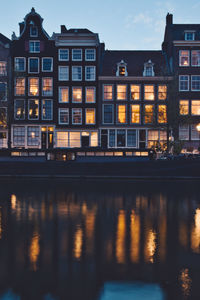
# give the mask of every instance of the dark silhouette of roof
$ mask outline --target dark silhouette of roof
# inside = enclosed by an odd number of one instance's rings
[[[67,33],[86,33],[89,34],[87,33],[92,34],[94,33],[89,30],[84,28],[82,29],[79,28],[75,29],[77,28],[73,28],[68,30],[67,29]]]
[[[184,35],[185,31],[195,31],[195,40],[200,40],[200,24],[173,24],[171,25],[170,26],[170,30],[172,33],[172,39],[175,40],[184,40]]]
[[[4,44],[9,44],[11,42],[10,39],[7,38],[7,37],[0,33],[0,42]]]

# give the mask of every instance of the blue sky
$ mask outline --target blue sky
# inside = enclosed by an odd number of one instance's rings
[[[200,1],[196,0],[187,1],[185,0],[168,1],[154,0],[141,0],[139,1],[131,0],[43,0],[1,0],[1,29],[1,33],[10,38],[13,31],[18,35],[18,23],[22,21],[24,17],[31,9],[31,7],[35,7],[36,11],[43,17],[44,21],[43,26],[50,36],[54,32],[60,32],[60,24],[64,24],[68,28],[87,28],[94,32],[99,33],[100,40],[106,44],[106,49],[122,49],[143,50],[160,49],[164,33],[165,19],[167,12],[173,13],[174,17],[174,23],[200,23]]]

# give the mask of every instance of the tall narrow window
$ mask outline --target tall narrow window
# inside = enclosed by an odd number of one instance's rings
[[[61,81],[68,81],[69,79],[69,67],[67,66],[59,66],[58,69],[58,80]]]
[[[131,100],[140,100],[140,85],[131,85],[130,90],[131,88]]]
[[[189,125],[187,124],[182,124],[180,125],[179,126],[179,139],[182,140],[189,140]]]
[[[29,73],[39,73],[39,58],[30,58],[28,59],[29,63]]]
[[[96,59],[96,50],[94,49],[86,49],[85,52],[85,60],[88,61],[95,61]]]
[[[6,126],[7,124],[7,108],[5,107],[0,107],[0,126]]]
[[[191,114],[194,115],[198,115],[199,117],[200,113],[200,100],[195,100],[191,101]]]
[[[106,124],[113,124],[113,105],[111,104],[106,104],[104,105],[103,106],[103,123]]]
[[[53,70],[53,58],[42,58],[42,71],[45,72],[52,72]]]
[[[72,109],[72,124],[77,125],[82,124],[82,109],[76,108],[78,109],[73,108],[75,109]]]
[[[13,129],[13,142],[14,146],[24,146],[25,144],[25,126],[14,126]]]
[[[69,88],[67,87],[59,87],[59,102],[62,103],[68,103],[69,101]]]
[[[113,98],[113,86],[111,85],[104,85],[103,88],[103,99],[106,100],[112,100]]]
[[[6,101],[7,99],[7,83],[5,82],[0,82],[0,101]]]
[[[29,41],[29,52],[32,53],[39,53],[40,51],[40,41]]]
[[[149,124],[153,123],[154,119],[154,106],[152,105],[145,105],[145,108],[144,115],[145,113],[144,118],[144,123]]]
[[[69,59],[69,50],[67,49],[59,49],[58,55],[59,59],[59,61],[68,61]]]
[[[179,66],[189,66],[189,50],[180,50],[179,53]]]
[[[25,95],[25,78],[16,78],[15,81],[15,95],[18,96]]]
[[[42,78],[42,95],[45,96],[52,96],[53,94],[53,79],[51,78]]]
[[[80,66],[72,66],[72,80],[75,81],[81,81],[82,79],[82,67]]]
[[[39,78],[29,78],[29,92],[28,92],[30,96],[38,96],[39,94]]]
[[[189,89],[189,76],[187,75],[180,75],[179,78],[179,91],[188,91]]]
[[[158,100],[166,100],[167,96],[167,86],[165,85],[158,85]]]
[[[140,122],[140,105],[136,105],[134,104],[132,105],[131,106],[131,123],[139,124]]]
[[[86,87],[86,103],[95,103],[96,99],[95,91],[95,87]]]
[[[18,99],[14,100],[14,119],[17,120],[24,120],[25,118],[25,101],[21,99]]]
[[[117,147],[125,147],[126,143],[126,131],[124,130],[117,130]]]
[[[28,146],[39,146],[40,142],[40,135],[39,126],[28,126],[27,129],[27,142]]]
[[[30,37],[37,37],[38,35],[38,30],[37,26],[31,26],[30,29]]]
[[[152,85],[145,85],[144,88],[144,100],[155,100],[154,86]]]
[[[67,108],[59,108],[59,124],[69,124],[69,109]]]
[[[87,125],[91,124],[95,124],[95,109],[93,108],[87,108],[86,111],[86,123]]]
[[[188,115],[189,113],[189,101],[187,100],[180,100],[179,103],[179,114],[182,115]]]
[[[46,100],[42,100],[42,119],[45,120],[52,120],[53,118],[53,101],[48,99]]]
[[[167,116],[166,105],[158,105],[158,123],[167,123]]]
[[[136,147],[136,130],[127,130],[127,147]]]
[[[192,51],[191,52],[192,56],[191,61],[192,66],[200,66],[200,50],[194,50]]]
[[[28,101],[28,116],[29,120],[37,120],[39,117],[39,100],[33,99],[32,99]]]
[[[148,62],[144,63],[144,67],[143,76],[148,76],[146,77],[150,76],[149,77],[155,76],[154,69],[154,65],[150,59]]]
[[[0,75],[2,76],[6,76],[7,74],[7,63],[4,61],[0,61]]]
[[[26,68],[25,59],[24,57],[15,57],[15,71],[22,72],[24,72]]]
[[[85,80],[88,81],[95,81],[95,75],[96,67],[94,66],[86,66],[85,69]]]
[[[123,124],[127,123],[126,122],[126,105],[118,105],[117,108],[117,122]]]
[[[72,61],[82,61],[82,49],[72,49]]]
[[[72,90],[72,102],[75,103],[81,103],[82,101],[82,88],[80,87],[73,87]]]
[[[191,90],[194,91],[200,91],[200,75],[194,75],[196,76],[191,76]]]
[[[127,98],[127,86],[125,85],[117,85],[117,100],[126,100]]]

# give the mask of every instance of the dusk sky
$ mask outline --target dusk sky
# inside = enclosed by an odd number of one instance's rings
[[[174,17],[174,23],[200,23],[200,1],[194,0],[189,1],[183,0],[169,1],[143,0],[139,1],[129,0],[78,0],[74,1],[60,0],[53,1],[49,0],[15,0],[9,1],[1,0],[1,33],[10,38],[13,31],[18,35],[19,30],[18,23],[22,21],[25,15],[34,7],[39,14],[43,17],[44,21],[43,26],[50,36],[55,32],[60,32],[60,24],[64,24],[68,28],[87,28],[94,32],[99,33],[100,40],[106,44],[106,49],[125,49],[129,50],[150,49],[160,49],[164,34],[165,18],[168,12],[173,13]]]

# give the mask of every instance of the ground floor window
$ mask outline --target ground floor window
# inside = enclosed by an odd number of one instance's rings
[[[59,148],[71,148],[90,147],[97,147],[98,145],[98,132],[78,131],[71,132],[65,131],[57,131],[56,134],[56,147]]]
[[[117,130],[117,147],[125,147],[126,143],[126,131],[124,130]]]
[[[40,144],[40,127],[36,126],[28,126],[27,131],[27,142],[28,146],[39,146]]]
[[[187,124],[183,124],[179,126],[179,139],[182,140],[189,140],[189,125]]]
[[[167,131],[163,130],[148,130],[148,148],[157,147],[161,147],[162,150],[165,145],[167,141]]]
[[[16,146],[25,146],[25,126],[17,126],[13,127],[13,145]]]
[[[136,130],[127,130],[127,146],[130,147],[136,147]]]
[[[109,129],[108,132],[108,144],[109,148],[113,148],[130,147],[136,148],[137,146],[137,133],[135,129]]]
[[[0,132],[0,148],[7,148],[8,144],[7,143],[7,132],[3,131],[4,132]]]

